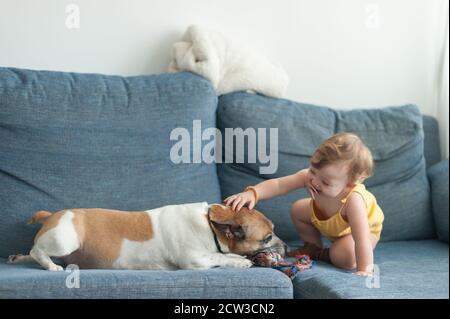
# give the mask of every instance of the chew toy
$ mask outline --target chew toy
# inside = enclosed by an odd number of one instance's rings
[[[299,272],[312,267],[313,262],[308,255],[300,255],[296,256],[297,260],[293,262],[289,262],[283,259],[279,253],[272,251],[268,250],[259,252],[249,258],[255,266],[260,267],[270,267],[281,271],[287,275],[292,281]]]

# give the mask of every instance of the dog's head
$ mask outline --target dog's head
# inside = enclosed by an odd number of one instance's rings
[[[250,210],[246,207],[242,207],[239,212],[234,212],[231,207],[218,204],[210,205],[209,214],[213,230],[216,234],[221,244],[227,246],[229,251],[236,254],[249,256],[253,255],[259,251],[266,250],[272,250],[277,252],[284,257],[285,255],[287,246],[281,239],[277,237],[273,231],[274,227],[272,222],[260,212],[255,209]]]

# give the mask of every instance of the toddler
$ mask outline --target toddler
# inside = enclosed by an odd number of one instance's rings
[[[379,241],[383,223],[384,215],[373,194],[366,190],[362,182],[373,174],[373,159],[370,151],[357,135],[349,133],[339,133],[331,137],[321,144],[311,157],[309,167],[287,176],[268,180],[246,188],[245,191],[228,197],[223,202],[237,212],[246,204],[249,209],[253,209],[258,200],[263,200],[286,194],[299,188],[305,187],[309,192],[312,198],[301,199],[293,203],[291,210],[291,216],[295,227],[304,243],[302,247],[289,253],[291,257],[302,254],[308,254],[312,259],[325,261],[344,269],[356,269],[355,274],[362,276],[373,275],[373,251]],[[329,248],[324,248],[321,238],[321,234],[328,238],[332,243]]]

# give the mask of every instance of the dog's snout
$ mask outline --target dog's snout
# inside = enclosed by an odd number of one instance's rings
[[[288,247],[287,244],[282,241],[279,237],[276,236],[275,235],[270,243],[270,249],[274,250],[278,253],[283,257],[285,257],[287,254]]]

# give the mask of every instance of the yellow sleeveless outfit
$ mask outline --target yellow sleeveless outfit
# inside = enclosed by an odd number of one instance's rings
[[[348,223],[344,219],[341,214],[341,212],[349,196],[354,192],[361,194],[366,205],[370,232],[379,240],[382,229],[382,224],[384,220],[384,215],[381,209],[378,205],[375,196],[367,190],[363,184],[357,184],[341,201],[342,205],[336,214],[325,220],[319,220],[316,215],[314,201],[312,198],[310,204],[312,213],[311,216],[311,221],[316,228],[326,237],[333,242],[340,237],[351,234],[351,229]]]

